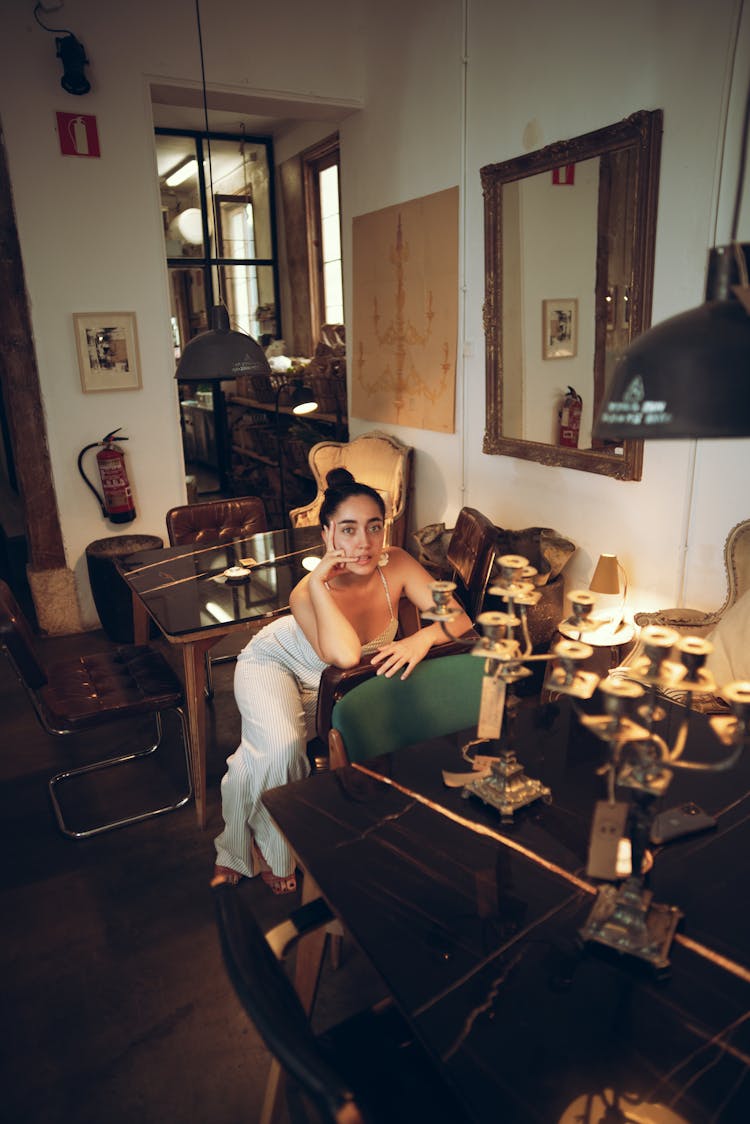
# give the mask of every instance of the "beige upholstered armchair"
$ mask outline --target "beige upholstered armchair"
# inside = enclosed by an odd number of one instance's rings
[[[741,607],[733,614],[729,613],[750,589],[750,518],[734,526],[727,536],[724,548],[724,557],[727,581],[727,595],[718,610],[706,611],[684,608],[670,608],[634,615],[637,626],[659,625],[671,628],[683,635],[694,635],[711,641],[716,648],[723,649],[736,638],[737,623],[732,620]],[[693,700],[694,709],[707,712],[727,709],[726,704],[718,696],[697,694]],[[627,676],[628,669],[643,653],[643,642],[639,639],[622,664],[610,674]],[[684,701],[684,693],[675,688],[662,693],[675,701]],[[726,681],[718,667],[712,667],[720,686]],[[708,667],[711,667],[713,657],[709,657]]]
[[[728,534],[724,549],[724,558],[727,580],[727,592],[724,602],[718,609],[706,612],[687,608],[672,608],[636,614],[635,623],[640,626],[655,624],[671,627],[682,633],[706,637],[718,624],[726,612],[733,607],[740,597],[750,589],[750,519],[738,523]]]
[[[394,436],[378,431],[373,431],[362,435],[348,443],[329,441],[320,442],[312,447],[309,454],[309,462],[318,490],[315,499],[307,505],[290,510],[290,519],[293,527],[317,525],[328,472],[335,467],[343,467],[349,470],[356,480],[371,486],[381,494],[385,502],[387,522],[389,526],[389,543],[403,547],[406,532],[411,484],[413,449],[403,444]]]

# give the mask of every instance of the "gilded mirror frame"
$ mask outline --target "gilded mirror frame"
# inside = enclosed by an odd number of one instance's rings
[[[483,312],[486,352],[486,426],[483,445],[484,453],[507,455],[547,465],[579,469],[623,480],[641,480],[643,444],[640,440],[623,441],[620,454],[603,443],[593,449],[578,449],[502,435],[503,379],[502,274],[503,257],[502,196],[504,184],[625,149],[634,152],[635,162],[629,212],[632,216],[632,269],[630,287],[630,340],[650,326],[659,168],[663,111],[640,111],[615,124],[566,141],[561,141],[514,159],[480,168],[484,202],[485,236],[485,300]],[[594,333],[594,375],[595,402],[604,390],[607,309],[603,297],[606,286],[606,233],[602,218],[602,189],[600,184],[596,259],[597,293]]]

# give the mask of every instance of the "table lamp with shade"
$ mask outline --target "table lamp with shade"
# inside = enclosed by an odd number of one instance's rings
[[[611,626],[611,632],[616,633],[622,624],[628,584],[626,571],[615,554],[602,553],[599,558],[588,588],[593,593],[606,596],[607,600],[603,603],[598,600],[597,605],[592,613],[592,619],[601,619],[603,624]],[[619,598],[619,603],[612,611],[607,607],[612,604],[612,598]]]
[[[628,586],[627,573],[615,554],[603,553],[599,557],[587,591],[583,590],[567,594],[574,606],[574,614],[561,622],[558,627],[561,634],[570,639],[581,639],[595,647],[609,647],[615,649],[631,640],[634,633],[633,626],[623,619]],[[576,601],[585,602],[586,612],[583,622],[575,611]]]

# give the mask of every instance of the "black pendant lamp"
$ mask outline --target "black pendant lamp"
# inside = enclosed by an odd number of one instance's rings
[[[230,329],[228,311],[223,303],[212,306],[210,317],[211,329],[191,339],[185,347],[178,363],[175,376],[177,380],[193,382],[210,382],[235,378],[239,375],[266,374],[270,372],[270,366],[260,345],[249,335]]]
[[[270,373],[270,367],[262,348],[251,336],[230,328],[229,315],[219,291],[219,302],[211,308],[209,330],[191,339],[184,348],[176,369],[175,378],[180,381],[191,382],[218,382],[235,378],[239,375]],[[200,54],[204,119],[207,137],[210,195],[212,206],[214,199],[205,74],[204,56],[200,12],[200,0],[196,0],[196,15]]]
[[[750,111],[750,93],[746,104],[739,178],[735,202],[730,245],[714,247],[709,254],[705,304],[666,320],[637,337],[618,362],[593,429],[593,436],[599,440],[744,437],[750,435],[750,243],[737,243],[736,239],[746,160]]]

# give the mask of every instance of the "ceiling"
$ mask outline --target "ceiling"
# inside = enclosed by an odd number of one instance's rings
[[[243,125],[247,135],[271,136],[275,139],[304,123],[315,121],[330,123],[332,130],[342,120],[362,107],[348,103],[331,103],[316,99],[301,101],[280,97],[258,97],[230,91],[207,91],[206,96],[210,132],[240,133]],[[157,127],[186,129],[204,132],[205,120],[202,89],[199,84],[192,86],[176,86],[160,83],[151,83],[151,94],[154,122]]]

